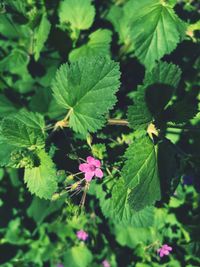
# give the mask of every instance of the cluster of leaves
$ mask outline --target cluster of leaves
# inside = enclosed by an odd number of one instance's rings
[[[165,240],[178,243],[177,256],[170,258],[170,262],[163,266],[181,266],[183,260],[180,255],[187,251],[189,264],[198,264],[199,239],[193,239],[197,230],[195,226],[198,216],[191,227],[184,227],[176,216],[172,209],[185,207],[184,199],[192,206],[192,213],[196,214],[198,210],[198,196],[195,190],[199,191],[199,142],[198,137],[199,65],[198,48],[200,24],[198,20],[199,4],[191,1],[157,0],[119,0],[107,1],[75,0],[49,1],[37,0],[8,0],[0,6],[0,137],[0,176],[6,187],[0,188],[3,194],[1,205],[5,210],[8,204],[4,194],[8,193],[10,184],[19,195],[17,202],[20,207],[12,207],[11,218],[7,231],[5,225],[0,229],[3,237],[0,242],[3,246],[9,244],[20,247],[6,264],[7,259],[2,261],[8,267],[20,264],[24,266],[54,266],[62,260],[69,267],[100,266],[102,260],[108,257],[112,266],[133,266],[142,267],[159,265],[155,251]],[[84,212],[78,209],[79,195],[72,199],[65,189],[69,182],[67,173],[73,174],[78,172],[79,159],[90,155],[102,160],[104,175],[102,182],[92,180],[88,193],[88,199]],[[76,239],[75,230],[86,227],[90,233],[89,244],[80,244]],[[186,188],[179,183],[186,174],[193,178],[195,189]],[[123,247],[134,249],[131,258],[122,263],[123,253],[128,253]],[[19,227],[31,219],[36,228]],[[21,218],[21,213],[26,206],[25,202],[29,202],[29,207]],[[188,199],[191,195],[197,199],[191,204]],[[172,196],[178,187],[178,197]],[[194,52],[184,54],[183,50]],[[7,182],[4,177],[10,177]]]

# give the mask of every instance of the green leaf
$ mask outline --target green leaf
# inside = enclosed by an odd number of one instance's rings
[[[33,51],[34,53],[34,57],[36,61],[39,59],[40,55],[41,52],[48,37],[51,27],[51,25],[48,19],[46,14],[45,13],[42,17],[39,25],[35,31],[34,36],[34,47]]]
[[[55,212],[61,208],[64,202],[64,200],[63,199],[58,201],[53,202],[35,197],[32,202],[27,211],[27,215],[33,219],[37,224],[40,224],[46,217]]]
[[[128,202],[128,198],[130,190],[125,187],[123,179],[120,179],[120,180],[116,182],[112,190],[111,195],[113,195],[109,197],[103,190],[98,189],[97,191],[97,195],[100,201],[100,205],[103,213],[106,217],[108,217],[116,223],[119,224],[126,226],[128,225],[136,227],[147,227],[152,225],[153,223],[154,216],[153,207],[148,207],[142,210],[143,211],[136,212],[131,208]]]
[[[113,5],[109,11],[106,17],[113,25],[115,29],[119,36],[119,42],[120,44],[124,44],[125,46],[126,51],[124,52],[129,52],[133,51],[134,48],[133,43],[131,37],[130,17],[129,16],[130,11],[126,13],[123,7],[121,7]]]
[[[138,211],[142,209],[147,206],[154,204],[155,200],[160,200],[161,194],[160,183],[157,162],[157,151],[156,153],[157,148],[152,142],[149,137],[145,136],[134,140],[127,150],[125,154],[126,160],[125,164],[122,170],[122,175],[124,178],[126,186],[132,190],[129,196],[129,203],[134,210]]]
[[[5,242],[15,245],[23,245],[28,243],[29,242],[30,234],[25,228],[21,228],[22,222],[18,216],[16,219],[10,221],[7,227],[7,228],[4,241]]]
[[[144,79],[143,84],[147,86],[154,84],[162,84],[169,85],[175,88],[177,88],[178,84],[179,84],[182,72],[178,65],[174,65],[174,64],[161,61],[156,64],[156,65],[151,71],[147,71],[145,74],[145,78]]]
[[[2,167],[8,165],[10,161],[10,157],[12,152],[13,151],[17,148],[13,146],[8,144],[4,138],[3,138],[1,134],[0,137],[0,167]]]
[[[16,112],[17,110],[11,101],[5,96],[1,94],[0,95],[0,118],[4,118],[2,117],[7,116],[11,114]]]
[[[153,243],[158,238],[157,233],[153,228],[137,228],[129,226],[125,227],[124,227],[120,225],[116,224],[114,230],[117,242],[122,246],[127,246],[130,248],[135,248],[140,244],[144,245],[143,246]]]
[[[134,104],[130,106],[129,105],[127,117],[128,117],[129,126],[135,130],[137,129],[138,130],[147,129],[148,125],[153,119],[153,117],[148,108],[147,105],[145,98],[146,87],[144,85],[138,86],[136,93],[135,91],[134,93]]]
[[[119,64],[107,58],[101,57],[95,57],[91,58],[82,58],[70,65],[66,64],[62,65],[57,72],[52,88],[55,98],[60,106],[69,110],[70,114],[69,124],[73,129],[75,131],[85,135],[88,132],[95,132],[103,126],[106,120],[105,116],[114,105],[116,101],[115,93],[117,92],[120,84],[119,79],[120,77]]]
[[[143,85],[139,85],[136,92],[131,93],[131,99],[133,96],[134,104],[128,108],[128,119],[130,127],[134,129],[139,129],[139,130],[147,128],[149,123],[152,121],[154,116],[159,114],[169,101],[174,93],[174,88],[177,87],[181,77],[181,71],[179,67],[173,64],[160,61],[151,71],[147,71],[144,78]]]
[[[89,39],[88,43],[80,47],[73,50],[72,51],[69,55],[69,60],[72,62],[77,60],[81,57],[87,57],[105,55],[109,55],[110,53],[110,45],[112,33],[110,30],[104,29],[98,29],[98,30],[89,35]]]
[[[175,49],[177,45],[185,36],[186,25],[175,13],[172,7],[164,1],[156,0],[143,0],[139,1],[131,0],[126,4],[125,9],[129,12],[130,16],[132,15],[131,23],[132,37],[135,49],[135,54],[138,58],[142,64],[144,64],[147,68],[151,69],[155,63],[155,61],[160,59],[166,54],[170,53]]]
[[[16,10],[16,11],[24,15],[25,16],[27,15],[26,10],[26,1],[22,0],[22,1],[11,0],[7,0],[6,3],[6,4],[12,6],[10,7]]]
[[[12,22],[12,18],[10,14],[6,13],[8,14],[1,14],[0,17],[0,31],[3,36],[5,36],[10,39],[10,38],[14,38],[18,37],[19,33],[18,31],[20,30],[20,26],[16,24],[13,26],[14,23]]]
[[[16,48],[14,49],[13,49],[9,55],[2,60],[0,62],[0,71],[8,71],[12,73],[13,74],[17,74],[21,76],[22,74],[22,72],[26,72],[28,70],[26,70],[30,57],[26,52],[20,49]]]
[[[90,265],[92,261],[92,254],[89,249],[85,246],[74,246],[68,250],[64,256],[64,262],[65,266],[72,267],[86,267],[90,266]]]
[[[60,117],[60,116],[65,114],[66,110],[58,105],[56,101],[52,96],[51,90],[48,88],[38,88],[38,89],[35,94],[31,99],[29,106],[31,110],[32,111],[41,113],[45,116],[47,116],[52,119]]]
[[[43,147],[45,142],[45,135],[44,131],[45,123],[43,117],[39,114],[26,111],[21,111],[17,113],[17,114],[6,117],[2,120],[1,127],[1,134],[8,144],[18,147],[34,148],[35,147]]]
[[[31,169],[26,168],[25,170],[24,179],[25,183],[26,183],[29,190],[32,194],[34,194],[40,198],[49,199],[51,199],[52,195],[57,189],[57,179],[56,170],[54,164],[52,160],[47,153],[43,150],[38,150],[37,154],[40,160],[40,165]]]
[[[65,0],[63,1],[62,1],[59,9],[59,13],[60,23],[63,24],[67,24],[69,23],[72,30],[72,31],[77,30],[84,30],[90,28],[93,22],[95,14],[95,9],[93,5],[91,5],[91,0]]]

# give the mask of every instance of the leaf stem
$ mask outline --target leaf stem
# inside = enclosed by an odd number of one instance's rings
[[[128,126],[128,121],[124,119],[108,119],[108,120],[107,124],[110,125],[115,125]]]
[[[73,110],[74,109],[70,109],[66,116],[65,116],[63,120],[59,121],[58,120],[54,126],[50,125],[49,124],[46,128],[46,130],[50,130],[52,127],[54,130],[54,131],[58,129],[59,128],[64,128],[69,127],[68,120]],[[127,126],[128,126],[128,121],[124,119],[108,119],[107,124],[110,125]]]
[[[66,123],[71,114],[73,110],[74,109],[70,108],[67,114],[64,118],[63,121],[66,121]]]

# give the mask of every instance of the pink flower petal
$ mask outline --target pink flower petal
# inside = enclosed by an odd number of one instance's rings
[[[100,178],[104,177],[103,176],[103,173],[101,169],[97,168],[95,171],[95,176],[96,176]]]
[[[95,172],[86,172],[85,174],[85,178],[87,182],[90,182],[95,174]]]
[[[163,258],[164,254],[161,250],[160,255],[161,258],[162,256]]]
[[[90,164],[84,163],[83,163],[79,165],[79,170],[82,172],[87,172],[89,166],[88,165]]]
[[[100,168],[101,167],[101,163],[100,160],[95,159],[94,165],[96,166],[94,167]]]
[[[86,160],[88,164],[92,164],[95,165],[95,158],[91,157],[93,156],[88,156]]]

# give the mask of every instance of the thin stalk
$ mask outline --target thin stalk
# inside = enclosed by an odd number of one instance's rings
[[[128,121],[124,119],[108,119],[108,120],[107,124],[110,125],[115,125],[128,126]]]

